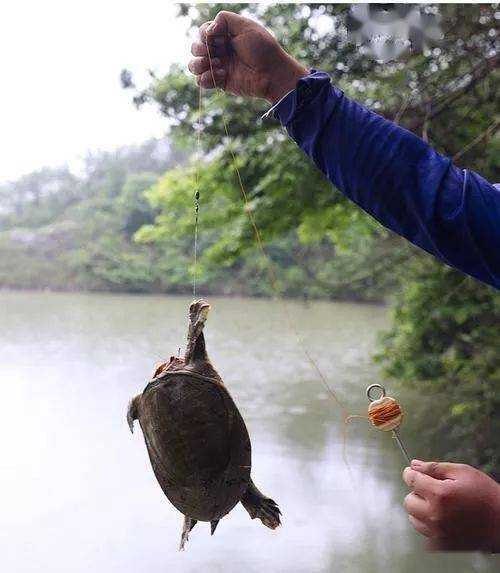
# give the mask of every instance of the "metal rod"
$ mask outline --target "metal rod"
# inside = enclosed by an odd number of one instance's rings
[[[392,431],[393,436],[402,452],[408,463],[408,465],[411,465],[411,460],[409,455],[401,439],[397,430],[397,429],[393,430]]]

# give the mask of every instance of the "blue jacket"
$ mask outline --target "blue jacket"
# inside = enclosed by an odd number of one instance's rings
[[[419,137],[372,112],[347,97],[331,84],[329,76],[324,73],[314,72],[298,82],[296,89],[288,94],[274,109],[274,114],[301,148],[336,187],[378,221],[447,264],[500,289],[500,189],[472,171],[459,169],[446,157],[438,153]]]

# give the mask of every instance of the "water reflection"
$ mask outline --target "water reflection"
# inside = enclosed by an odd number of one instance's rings
[[[314,572],[445,572],[494,571],[494,561],[478,556],[426,555],[421,540],[409,527],[400,503],[406,491],[399,477],[404,462],[388,436],[375,433],[361,420],[349,426],[347,449],[349,468],[343,461],[343,421],[339,409],[304,358],[301,343],[314,355],[330,384],[350,412],[363,413],[367,406],[364,387],[378,379],[369,359],[377,330],[386,324],[385,309],[363,305],[317,303],[309,305],[258,300],[212,299],[213,309],[207,328],[208,350],[243,413],[252,437],[255,481],[262,490],[280,503],[284,514],[284,526],[274,533],[249,518],[240,506],[222,521],[213,539],[206,523],[196,526],[185,554],[177,553],[182,517],[165,499],[152,474],[141,435],[130,436],[124,417],[128,399],[142,388],[155,363],[175,352],[185,335],[186,298],[58,294],[0,293],[0,369],[3,431],[0,435],[0,571],[7,573],[56,572],[200,572]],[[418,441],[410,423],[403,429],[411,447],[416,448]],[[302,340],[298,343],[288,324],[287,314],[298,327]]]

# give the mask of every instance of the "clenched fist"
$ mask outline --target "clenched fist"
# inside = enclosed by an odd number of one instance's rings
[[[189,69],[196,77],[197,84],[205,88],[219,87],[231,94],[263,98],[274,104],[289,91],[294,89],[299,79],[308,75],[308,70],[286,53],[271,33],[256,21],[231,12],[220,11],[213,22],[206,22],[200,28],[199,41],[193,43],[191,50],[194,57],[189,63]]]
[[[477,551],[500,552],[500,485],[480,471],[470,466],[462,464],[431,462],[423,462],[413,459],[411,467],[405,468],[403,478],[413,491],[405,497],[404,505],[409,515],[409,519],[414,528],[429,539],[429,549],[444,551]]]

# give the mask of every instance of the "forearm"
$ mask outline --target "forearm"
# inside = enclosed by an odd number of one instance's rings
[[[293,138],[336,187],[384,225],[447,263],[499,288],[500,284],[500,192],[475,173],[461,171],[421,139],[344,96],[342,92],[332,86],[326,74],[314,74],[299,83],[297,89],[280,103],[275,113]]]

